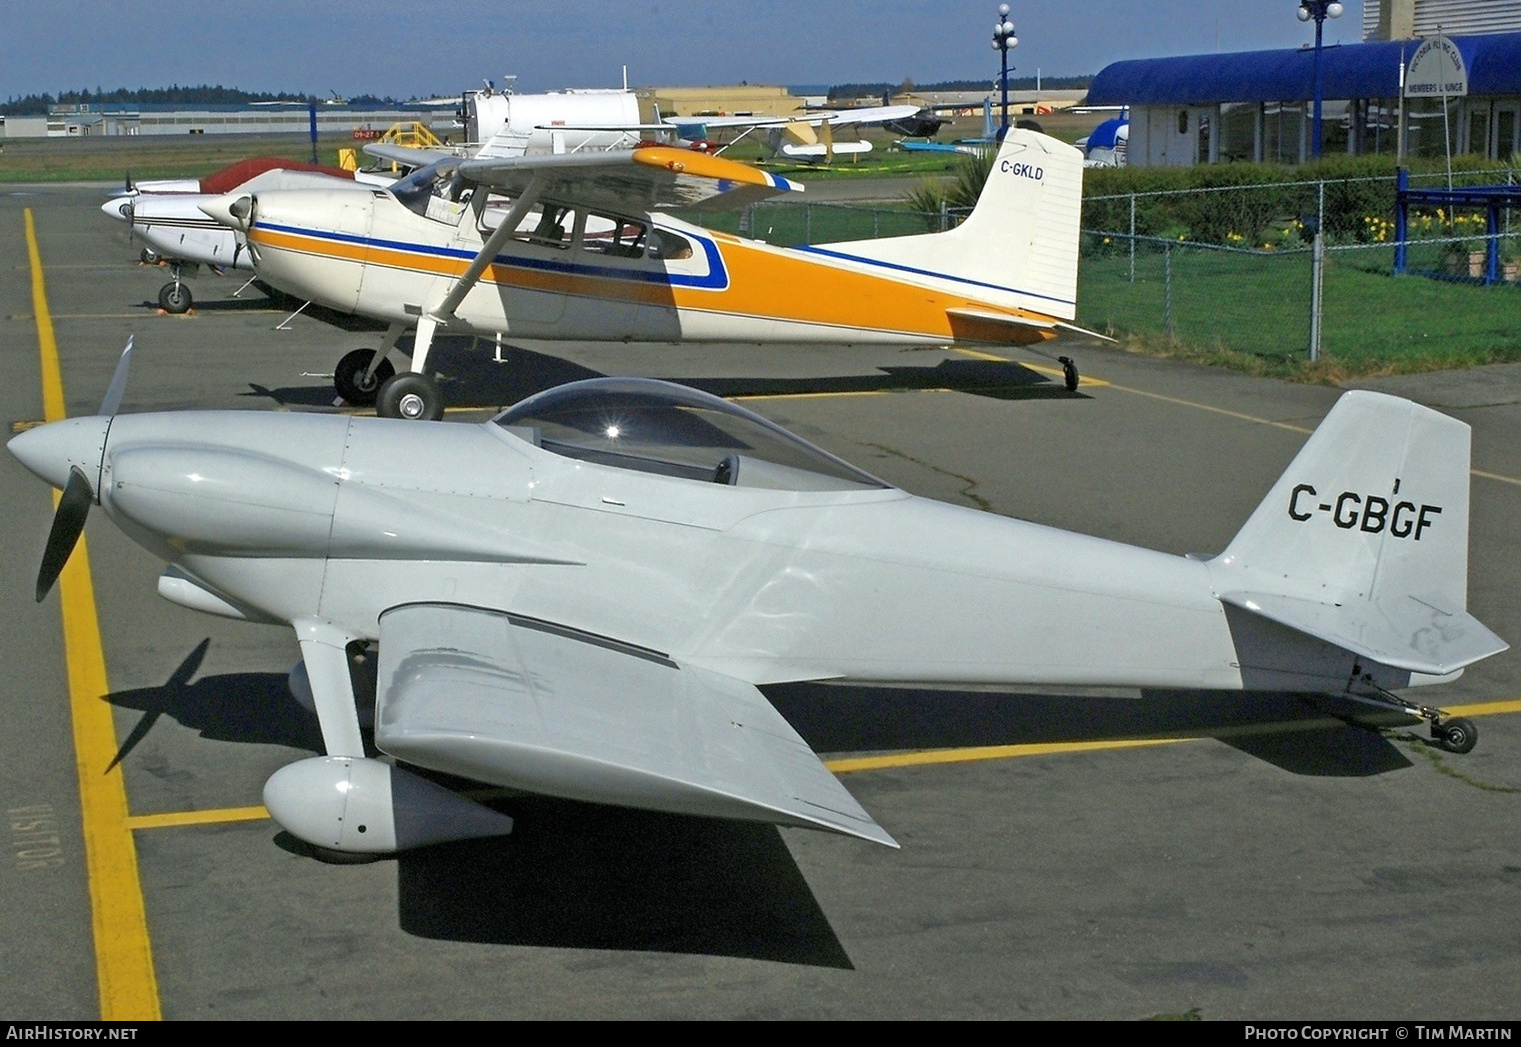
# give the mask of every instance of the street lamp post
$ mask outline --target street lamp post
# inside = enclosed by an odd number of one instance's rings
[[[1009,4],[999,4],[997,11],[1000,18],[993,31],[992,47],[1001,52],[1001,74],[1000,78],[1002,107],[1002,119],[998,140],[1002,142],[1006,135],[1010,125],[1009,117],[1008,52],[1018,44],[1015,27],[1008,17],[1010,12]]]
[[[1342,4],[1333,0],[1301,0],[1296,15],[1300,21],[1314,20],[1316,29],[1314,53],[1314,83],[1313,158],[1320,159],[1322,152],[1322,120],[1323,86],[1322,59],[1323,27],[1326,18],[1340,18],[1344,9]]]

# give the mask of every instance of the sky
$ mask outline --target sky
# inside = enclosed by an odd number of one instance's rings
[[[631,87],[738,83],[798,85],[995,78],[999,57],[990,45],[997,4],[986,0],[565,0],[452,0],[150,0],[6,0],[0,41],[0,99],[70,89],[215,84],[253,91],[387,95],[400,98],[449,94],[514,73],[519,91],[618,86],[626,63]],[[1088,75],[1120,59],[1300,46],[1313,40],[1313,27],[1295,19],[1296,0],[1210,0],[1184,4],[1149,0],[1010,0],[1020,45],[1010,54],[1017,75]],[[1326,23],[1327,43],[1360,40],[1362,2],[1349,0],[1343,17]]]

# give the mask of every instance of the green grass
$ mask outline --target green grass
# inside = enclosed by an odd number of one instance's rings
[[[303,135],[284,134],[259,136],[229,135],[106,137],[62,139],[0,139],[0,183],[24,183],[78,181],[121,181],[128,171],[134,179],[201,178],[238,161],[257,156],[273,156],[302,161],[311,161],[311,141]],[[320,163],[335,164],[338,148],[361,146],[345,135],[319,137],[318,152]]]
[[[1127,253],[1086,256],[1080,268],[1078,323],[1113,334],[1134,349],[1264,374],[1314,381],[1330,381],[1358,375],[1413,372],[1521,360],[1521,332],[1514,320],[1521,307],[1521,289],[1514,285],[1489,287],[1416,275],[1390,276],[1391,248],[1331,253],[1324,277],[1321,361],[1313,366],[1307,361],[1311,278],[1310,254],[1249,255],[1177,249],[1172,252],[1172,337],[1166,327],[1164,257],[1159,251],[1137,251],[1135,283],[1130,283]]]

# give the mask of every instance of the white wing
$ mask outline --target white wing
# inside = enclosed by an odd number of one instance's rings
[[[448,604],[416,604],[395,608],[382,615],[375,737],[378,748],[410,763],[481,781],[566,798],[694,815],[755,820],[829,830],[896,847],[895,841],[867,814],[753,684],[671,661],[666,655],[566,627],[508,613]]]

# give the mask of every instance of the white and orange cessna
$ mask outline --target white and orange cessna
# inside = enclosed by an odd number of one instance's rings
[[[444,401],[426,366],[434,332],[578,341],[948,344],[1031,344],[1074,329],[1082,173],[1082,153],[1040,133],[1017,130],[1004,141],[974,212],[959,227],[939,233],[788,249],[703,229],[660,212],[675,208],[728,209],[803,187],[725,158],[667,146],[645,146],[622,152],[441,160],[382,190],[233,192],[202,207],[244,235],[258,276],[280,290],[327,307],[386,321],[390,325],[380,350],[358,349],[342,358],[334,375],[339,394],[352,403],[374,403],[384,417],[438,418]],[[388,358],[411,328],[416,330],[409,371],[397,374]]]

